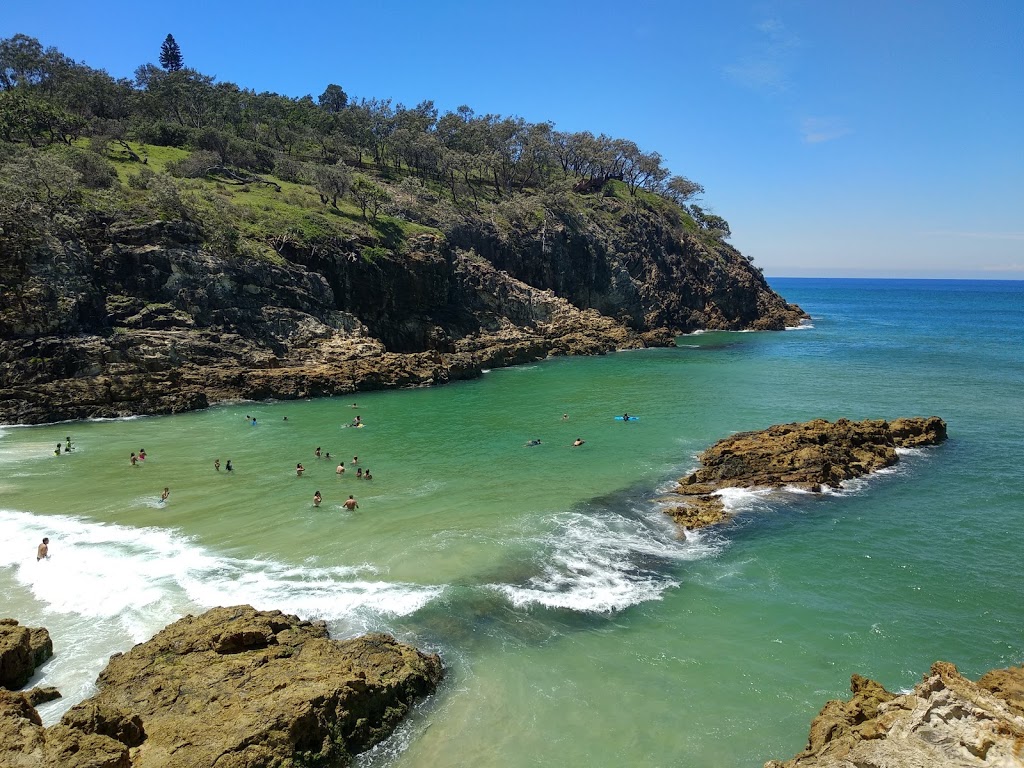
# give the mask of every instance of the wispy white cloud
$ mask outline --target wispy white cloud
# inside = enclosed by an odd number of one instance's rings
[[[830,141],[848,135],[851,131],[842,119],[830,117],[806,117],[801,122],[802,140],[806,143],[812,144]]]
[[[726,75],[739,84],[756,90],[772,92],[784,91],[790,86],[789,73],[792,67],[794,53],[800,44],[799,38],[788,30],[779,19],[767,19],[760,22],[756,28],[760,34],[760,38],[753,51],[725,69]]]

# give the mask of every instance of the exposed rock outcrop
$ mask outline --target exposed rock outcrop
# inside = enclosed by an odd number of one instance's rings
[[[966,768],[973,766],[1012,768],[1024,765],[1024,712],[1021,692],[1024,688],[1024,667],[991,671],[975,683],[959,674],[954,665],[938,661],[910,694],[894,695],[875,682],[854,674],[851,682],[852,698],[848,701],[829,701],[813,721],[807,747],[790,761],[767,761],[765,768]]]
[[[35,668],[43,663],[53,655],[52,642],[46,629],[42,628],[30,628],[22,626],[14,619],[0,619],[0,687],[13,690],[23,687],[33,675]]]
[[[683,505],[668,507],[667,512],[686,527],[697,528],[720,522],[727,515],[717,491],[727,487],[763,488],[796,487],[820,493],[823,486],[838,488],[843,481],[862,476],[895,464],[899,459],[896,449],[935,445],[947,439],[946,423],[935,416],[924,418],[903,418],[892,421],[868,420],[857,422],[841,419],[833,423],[823,419],[808,422],[777,425],[761,431],[745,432],[723,439],[700,455],[701,468],[679,482],[674,492],[684,498]]]
[[[253,768],[282,765],[347,766],[353,757],[387,737],[416,702],[434,691],[443,671],[437,655],[425,655],[380,633],[345,641],[330,640],[325,626],[275,611],[258,611],[248,606],[213,609],[198,617],[185,617],[126,653],[113,656],[97,682],[99,693],[65,713],[59,724],[45,730],[26,696],[0,691],[0,765],[16,767],[143,768]]]

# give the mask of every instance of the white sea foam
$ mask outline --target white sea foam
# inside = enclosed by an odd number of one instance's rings
[[[540,572],[521,585],[495,584],[488,585],[501,593],[516,607],[536,605],[584,612],[603,613],[621,610],[638,603],[660,599],[665,590],[678,586],[679,582],[665,573],[659,564],[697,559],[707,556],[715,548],[702,537],[691,533],[685,540],[678,539],[678,529],[660,511],[647,509],[646,519],[644,510],[632,510],[641,517],[605,512],[600,514],[568,513],[559,517],[553,530],[538,541],[525,543],[538,554]]]
[[[790,331],[794,331],[814,329],[814,325],[812,320],[805,319],[800,321],[799,325],[795,326],[785,326],[783,330]]]
[[[15,568],[15,580],[29,591],[46,611],[120,621],[140,641],[153,632],[152,612],[160,623],[185,611],[245,602],[261,609],[277,608],[307,617],[341,621],[358,619],[361,613],[405,615],[417,610],[442,592],[440,588],[365,579],[375,572],[367,566],[345,568],[289,565],[268,560],[241,559],[219,555],[175,531],[95,523],[68,516],[38,516],[18,511],[0,510],[0,537],[11,544],[0,553],[0,567]],[[50,560],[35,562],[35,547],[44,535],[50,537]]]

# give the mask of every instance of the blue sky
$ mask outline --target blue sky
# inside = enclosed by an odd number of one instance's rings
[[[0,20],[0,36],[24,33],[115,76],[130,76],[139,63],[156,62],[162,38],[172,32],[189,67],[244,86],[296,96],[320,94],[328,83],[339,83],[350,96],[388,98],[410,105],[432,98],[442,112],[466,103],[479,113],[515,114],[532,121],[551,120],[560,130],[585,130],[633,139],[645,150],[660,152],[671,170],[704,184],[703,204],[731,222],[734,243],[771,275],[1024,278],[1024,2],[1017,0],[769,0],[764,2],[665,0],[473,2],[263,2],[71,3],[60,0],[44,4],[8,3]]]

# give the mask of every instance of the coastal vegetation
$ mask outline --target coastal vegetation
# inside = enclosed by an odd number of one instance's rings
[[[679,225],[710,240],[729,237],[728,222],[693,202],[703,191],[701,184],[670,172],[657,152],[645,152],[629,139],[557,130],[552,122],[531,123],[512,115],[478,114],[468,105],[442,114],[429,99],[410,108],[387,98],[351,98],[339,84],[329,83],[317,98],[249,90],[188,67],[172,34],[160,46],[159,65],[142,63],[132,79],[112,77],[20,33],[0,41],[0,248],[16,256],[48,237],[67,239],[101,223],[162,217],[203,222],[204,245],[222,255],[272,258],[290,244],[316,249],[352,235],[367,240],[368,246],[400,251],[410,235],[423,230],[448,231],[456,219],[468,215],[510,223],[533,218],[541,225],[551,208],[580,216],[585,194],[603,194],[621,201],[617,216],[628,216],[637,209],[671,210]]]

